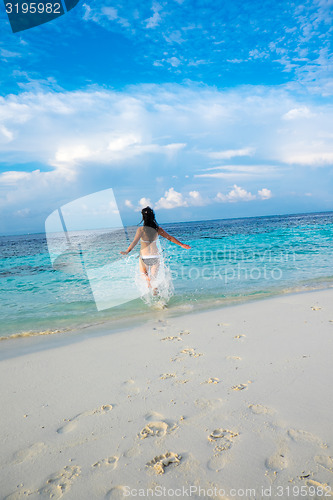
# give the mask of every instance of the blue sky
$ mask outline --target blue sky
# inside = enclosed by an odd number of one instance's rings
[[[75,9],[55,21],[20,33],[12,34],[3,8],[0,13],[2,25],[0,44],[0,233],[43,231],[45,218],[56,208],[79,197],[107,188],[113,188],[124,222],[130,224],[139,220],[138,208],[148,203],[156,209],[159,222],[333,210],[333,67],[332,62],[333,0],[318,0],[305,2],[241,1],[228,2],[181,0],[135,2],[130,0],[119,2],[81,1]]]

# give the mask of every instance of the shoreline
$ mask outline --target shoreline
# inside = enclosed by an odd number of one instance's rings
[[[159,318],[166,319],[178,318],[182,316],[193,315],[212,312],[231,307],[237,307],[242,305],[268,301],[281,297],[292,296],[300,294],[318,293],[331,290],[333,287],[326,282],[324,286],[307,289],[305,284],[302,288],[266,292],[262,292],[245,296],[221,299],[215,299],[212,304],[208,300],[200,302],[196,309],[192,304],[183,304],[172,308],[152,309],[143,312],[139,315],[135,315],[128,317],[118,317],[114,319],[109,319],[91,324],[86,324],[76,327],[66,329],[49,331],[33,332],[28,331],[21,333],[9,335],[8,337],[0,337],[0,362],[8,357],[14,357],[37,351],[64,345],[68,341],[70,343],[79,342],[91,336],[96,337],[116,333],[144,325]]]

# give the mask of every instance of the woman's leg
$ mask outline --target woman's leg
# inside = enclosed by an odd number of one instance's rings
[[[154,280],[157,276],[159,268],[159,262],[157,262],[157,263],[151,266],[150,269],[150,279],[153,280],[153,284],[154,282]],[[153,291],[154,295],[157,295],[158,293],[158,288],[156,287],[154,287]]]
[[[141,256],[139,259],[139,266],[141,274],[144,276],[147,281],[148,287],[149,288],[151,287],[150,282],[150,278],[148,274],[148,270],[146,266],[142,260]]]

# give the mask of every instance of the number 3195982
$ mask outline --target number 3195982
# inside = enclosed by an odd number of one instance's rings
[[[6,10],[7,14],[15,13],[19,14],[23,13],[24,14],[30,13],[31,14],[37,13],[41,14],[45,13],[50,14],[61,14],[61,7],[60,3],[45,3],[27,2],[22,4],[16,3],[6,3]]]

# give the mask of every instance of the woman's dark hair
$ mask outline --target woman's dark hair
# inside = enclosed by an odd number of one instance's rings
[[[143,208],[141,212],[142,214],[142,220],[144,224],[144,226],[146,226],[154,228],[156,230],[158,230],[159,227],[155,218],[155,215],[153,209],[148,206],[144,208]]]

